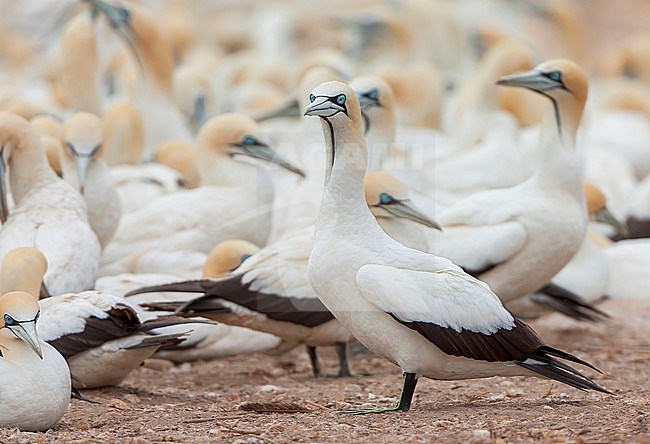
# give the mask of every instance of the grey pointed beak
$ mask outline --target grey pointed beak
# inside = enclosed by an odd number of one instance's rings
[[[613,227],[616,233],[626,238],[629,233],[629,229],[626,223],[621,221],[613,215],[609,209],[605,206],[599,211],[594,215],[594,219],[599,222],[607,224]]]
[[[30,321],[28,322],[22,322],[17,325],[15,325],[8,327],[17,337],[23,341],[43,360],[43,355],[36,328],[36,321]]]
[[[73,156],[76,168],[78,178],[79,186],[79,191],[83,196],[85,186],[87,179],[89,169],[92,158],[88,157],[77,156]]]
[[[534,69],[533,70],[523,73],[503,77],[497,81],[496,85],[521,87],[533,90],[538,92],[542,92],[556,88],[562,87],[562,83],[551,79],[545,75],[540,70]]]
[[[309,116],[330,117],[344,110],[344,108],[334,103],[327,98],[318,98],[307,107],[304,113],[305,116]]]
[[[9,215],[9,211],[7,199],[7,176],[6,172],[7,168],[6,163],[4,156],[4,148],[0,150],[0,220],[4,225]]]
[[[389,204],[379,204],[378,207],[382,208],[394,217],[410,220],[426,226],[432,228],[442,231],[442,229],[440,225],[426,216],[413,206],[409,204],[409,201],[403,200]]]
[[[194,101],[194,107],[192,115],[190,117],[190,122],[193,126],[196,129],[200,128],[207,119],[206,97],[203,95],[198,95]]]
[[[87,179],[90,166],[95,156],[101,147],[101,144],[96,145],[89,153],[77,151],[74,146],[69,141],[66,144],[74,160],[77,173],[80,193],[83,195],[85,186]]]
[[[357,96],[359,100],[361,109],[362,112],[367,110],[372,107],[378,106],[382,106],[381,105],[378,99],[374,98],[374,99],[367,96],[364,92],[358,91],[356,91]]]
[[[234,154],[239,154],[262,160],[273,163],[294,173],[302,177],[306,177],[305,173],[301,170],[293,165],[268,145],[264,143],[259,142],[253,145],[236,144],[237,150]]]
[[[284,117],[300,117],[299,102],[297,98],[291,99],[285,104],[278,108],[270,111],[266,113],[262,114],[255,118],[256,122],[260,122],[277,118]]]

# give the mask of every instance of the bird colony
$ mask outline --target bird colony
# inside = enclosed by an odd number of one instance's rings
[[[550,379],[562,386],[610,397],[616,386],[615,375],[603,375],[580,350],[565,351],[544,340],[527,322],[554,313],[583,323],[609,323],[610,314],[598,304],[604,299],[650,299],[650,34],[631,34],[594,53],[582,37],[580,3],[565,1],[492,2],[429,0],[330,2],[276,1],[272,2],[73,0],[12,2],[4,5],[0,42],[0,379],[0,426],[43,432],[56,425],[71,403],[93,402],[83,391],[119,385],[146,360],[153,358],[181,363],[263,352],[282,353],[298,347],[321,385],[330,385],[317,351],[332,346],[338,357],[337,378],[355,378],[355,357],[370,352],[394,364],[395,405],[357,406],[339,413],[355,415],[419,409],[414,394],[419,379],[453,380],[519,376]]]

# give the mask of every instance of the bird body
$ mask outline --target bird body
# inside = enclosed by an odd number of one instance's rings
[[[0,310],[3,316],[3,328],[0,334],[0,346],[2,353],[0,360],[0,425],[4,427],[14,427],[24,431],[45,431],[57,423],[66,411],[69,403],[71,390],[70,373],[65,360],[56,349],[39,338],[37,331],[37,324],[39,312],[38,304],[31,294],[17,291],[7,293],[0,298]]]
[[[72,291],[81,291],[92,288],[98,268],[100,247],[97,237],[88,223],[86,205],[82,197],[70,185],[59,179],[49,167],[37,136],[25,121],[6,112],[1,119],[2,132],[10,135],[7,144],[12,147],[10,155],[5,151],[5,158],[9,155],[9,167],[11,178],[11,191],[17,204],[0,231],[0,258],[16,247],[34,247],[42,251],[48,261],[49,267],[45,279],[46,285],[54,295]]]

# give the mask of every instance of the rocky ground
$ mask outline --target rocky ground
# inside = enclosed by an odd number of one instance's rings
[[[399,369],[379,358],[368,354],[353,357],[354,370],[370,376],[348,379],[312,379],[307,358],[302,350],[278,358],[262,354],[212,362],[204,362],[175,366],[166,361],[153,361],[138,369],[119,387],[84,392],[100,403],[94,404],[74,400],[60,423],[47,433],[23,433],[9,429],[0,429],[0,442],[59,442],[80,443],[103,442],[226,442],[230,443],[343,442],[553,442],[629,442],[650,443],[650,302],[630,301],[608,301],[601,306],[613,316],[610,322],[595,325],[579,324],[554,316],[531,323],[547,342],[579,355],[598,366],[605,374],[594,376],[598,383],[614,392],[614,396],[582,392],[545,380],[517,378],[512,379],[498,378],[455,382],[420,380],[411,412],[358,416],[339,415],[336,410],[352,408],[390,405],[396,402],[401,382]],[[242,410],[252,403],[268,403],[272,406],[292,409],[291,413],[258,413]],[[333,350],[322,350],[324,366],[333,372],[337,366]]]

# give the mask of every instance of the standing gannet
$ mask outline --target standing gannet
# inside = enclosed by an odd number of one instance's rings
[[[0,259],[16,247],[36,247],[46,256],[49,266],[45,279],[46,286],[51,294],[81,291],[93,288],[99,261],[100,246],[96,236],[88,223],[86,206],[82,197],[68,184],[58,178],[49,166],[38,136],[25,120],[10,113],[0,113],[0,144],[2,151],[0,165],[0,183],[2,208],[6,216],[6,174],[8,170],[11,191],[16,205],[0,230]]]
[[[497,84],[528,88],[550,98],[554,109],[545,122],[538,154],[539,164],[531,178],[514,187],[480,192],[463,199],[442,211],[436,218],[443,228],[430,243],[433,253],[449,259],[469,273],[486,282],[504,303],[531,294],[547,283],[565,266],[578,250],[585,236],[587,221],[579,157],[574,148],[576,135],[587,96],[588,79],[576,63],[559,59],[543,63],[531,71],[503,78]]]
[[[38,322],[41,314],[39,305],[32,295],[25,292],[16,291],[4,294],[0,299],[0,314],[2,318],[0,332],[0,350],[2,355],[0,359],[0,426],[17,428],[23,431],[45,431],[57,423],[66,411],[70,400],[71,386],[70,372],[65,360],[56,349],[39,338],[37,331],[37,322],[39,329],[43,321]]]
[[[225,114],[209,119],[198,134],[197,159],[202,186],[195,189],[166,195],[138,210],[123,216],[113,240],[104,252],[103,263],[109,263],[134,253],[155,249],[173,250],[186,249],[208,252],[217,243],[230,238],[239,238],[261,245],[266,244],[270,229],[270,218],[274,195],[269,175],[265,168],[246,159],[251,158],[274,163],[299,175],[304,174],[281,157],[268,145],[262,142],[257,124],[251,119],[238,114]]]
[[[102,247],[106,246],[116,231],[121,215],[121,208],[115,182],[106,163],[103,159],[103,121],[93,113],[77,113],[68,119],[64,125],[63,141],[64,145],[60,156],[64,179],[79,191],[83,196],[87,206],[89,223],[97,235]]]
[[[359,102],[351,88],[339,82],[327,82],[313,89],[305,115],[320,116],[327,148],[327,160],[325,186],[313,248],[309,260],[309,279],[314,290],[324,304],[357,339],[372,351],[400,366],[403,370],[404,384],[398,405],[394,408],[351,411],[357,413],[409,410],[418,377],[423,376],[435,379],[462,379],[519,375],[551,378],[583,390],[607,391],[554,357],[592,366],[574,356],[546,345],[528,325],[512,317],[488,286],[467,274],[449,260],[405,247],[383,232],[365,204],[363,181],[367,166],[367,150],[363,136]]]

